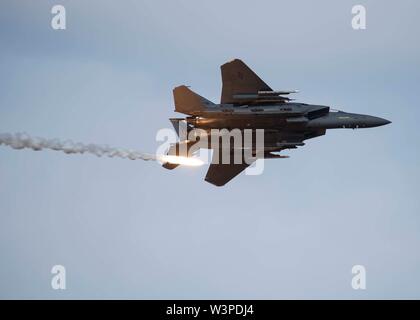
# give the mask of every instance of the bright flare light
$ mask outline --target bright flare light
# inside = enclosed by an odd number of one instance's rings
[[[184,165],[191,166],[200,166],[204,164],[204,163],[201,159],[193,157],[188,157],[169,155],[165,155],[160,157],[161,162],[166,162],[174,164]]]

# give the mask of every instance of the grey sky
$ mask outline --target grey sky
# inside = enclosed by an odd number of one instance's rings
[[[395,298],[420,298],[420,243],[419,154],[420,46],[418,40],[420,2],[416,1],[252,1],[28,1],[6,1],[0,3],[0,132],[26,132],[39,136],[101,143],[153,152],[158,145],[154,138],[158,129],[170,126],[168,118],[173,116],[172,87],[184,84],[216,103],[220,98],[220,65],[233,58],[241,58],[275,89],[299,89],[298,101],[330,105],[345,111],[375,115],[391,120],[392,125],[368,130],[331,130],[323,137],[309,141],[305,147],[286,153],[292,158],[267,162],[262,176],[240,176],[223,188],[217,188],[203,181],[207,168],[182,168],[169,172],[154,163],[46,152],[18,151],[0,146],[0,298]],[[67,13],[67,31],[55,31],[50,27],[51,7],[55,4],[65,5]],[[360,263],[367,268],[367,291],[354,291],[351,287],[351,267]],[[367,9],[367,30],[355,32],[351,27],[351,7],[363,3]],[[63,264],[67,271],[67,290],[58,292],[51,289],[51,266]]]

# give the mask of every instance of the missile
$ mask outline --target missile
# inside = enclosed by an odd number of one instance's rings
[[[232,95],[234,99],[247,100],[258,100],[262,99],[269,100],[282,100],[286,101],[290,100],[289,98],[281,96],[282,95],[287,95],[291,93],[296,93],[299,91],[295,90],[285,90],[281,91],[259,91],[256,93],[244,93]]]
[[[288,101],[291,99],[290,98],[277,95],[267,95],[249,94],[237,94],[232,96],[234,99],[243,100],[277,100]]]
[[[278,91],[258,91],[258,95],[261,96],[272,96],[285,95],[293,93],[297,93],[300,91],[296,90],[282,90]]]

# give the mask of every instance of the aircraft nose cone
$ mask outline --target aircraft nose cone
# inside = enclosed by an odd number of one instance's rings
[[[392,123],[389,120],[377,117],[369,117],[366,122],[368,127],[376,127],[386,125]]]
[[[379,123],[376,125],[381,126],[386,125],[391,123],[392,122],[386,119],[380,118],[376,118],[378,119],[377,123]]]

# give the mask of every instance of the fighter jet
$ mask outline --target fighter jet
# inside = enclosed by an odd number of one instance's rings
[[[242,132],[246,130],[263,130],[264,142],[262,150],[250,150],[254,160],[250,161],[242,153],[242,162],[233,161],[233,156],[228,162],[220,160],[220,156],[224,150],[219,146],[215,147],[209,142],[207,146],[202,145],[198,148],[213,149],[213,158],[205,178],[207,182],[217,186],[223,186],[244,170],[257,159],[261,158],[270,159],[287,157],[277,153],[285,149],[293,149],[304,145],[305,140],[325,135],[327,129],[333,129],[344,128],[349,129],[377,127],[392,123],[385,119],[368,115],[349,113],[332,109],[328,106],[293,102],[295,101],[287,96],[298,91],[288,90],[275,91],[269,86],[241,60],[236,59],[221,65],[222,85],[222,91],[220,104],[216,104],[197,94],[184,85],[176,87],[173,91],[175,111],[188,115],[184,118],[171,118],[170,120],[178,134],[180,141],[171,145],[168,151],[168,155],[181,156],[181,146],[186,146],[186,150],[190,151],[196,143],[196,139],[191,139],[189,133],[199,130],[201,136],[203,132],[208,133],[211,138],[212,129],[225,129],[229,130],[238,129]],[[244,146],[233,145],[228,152],[232,153],[238,149],[246,150]],[[180,165],[167,162],[162,165],[168,169],[173,169]],[[185,156],[192,156],[188,151]]]

